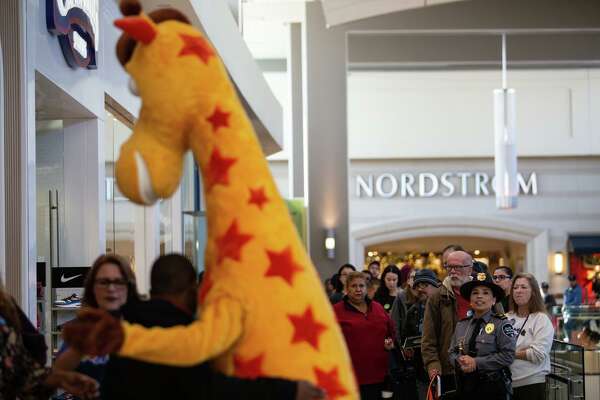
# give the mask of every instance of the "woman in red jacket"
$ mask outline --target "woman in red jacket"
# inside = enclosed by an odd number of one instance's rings
[[[389,356],[388,351],[394,347],[392,338],[394,337],[392,321],[379,303],[371,301],[367,296],[367,282],[363,274],[359,272],[351,272],[346,279],[346,295],[341,302],[335,304],[334,310],[346,340],[359,386],[362,400],[373,400],[380,399],[385,377],[388,370]]]

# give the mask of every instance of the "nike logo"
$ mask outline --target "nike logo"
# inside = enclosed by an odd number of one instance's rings
[[[80,274],[70,277],[66,278],[63,273],[60,279],[61,283],[65,283],[77,278],[83,275],[84,274]]]

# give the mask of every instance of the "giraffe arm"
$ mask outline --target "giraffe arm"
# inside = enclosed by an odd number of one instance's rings
[[[139,325],[123,324],[125,340],[117,355],[147,362],[175,366],[192,366],[213,358],[226,351],[242,334],[243,309],[238,301],[227,296],[223,296],[204,306],[200,319],[187,326],[179,326],[168,328],[145,328]]]

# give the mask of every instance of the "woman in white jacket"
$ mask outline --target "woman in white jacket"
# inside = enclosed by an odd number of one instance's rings
[[[546,312],[539,285],[534,276],[528,273],[520,273],[515,276],[513,282],[511,290],[511,297],[509,301],[510,311],[507,316],[512,321],[517,337],[515,362],[510,367],[512,375],[514,395],[513,400],[545,400],[545,388],[546,376],[550,371],[550,352],[554,335],[554,328]]]

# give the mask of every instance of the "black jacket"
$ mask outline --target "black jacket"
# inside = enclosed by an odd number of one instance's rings
[[[103,399],[172,399],[176,400],[185,399],[201,400],[206,399],[294,399],[296,391],[296,382],[279,379],[263,378],[252,380],[230,377],[212,370],[207,362],[190,368],[174,367],[148,363],[121,357],[111,356],[101,388]],[[146,327],[169,327],[177,325],[187,325],[193,322],[193,318],[167,301],[155,299],[145,302],[141,302],[122,308],[123,318],[128,322],[140,324]]]

